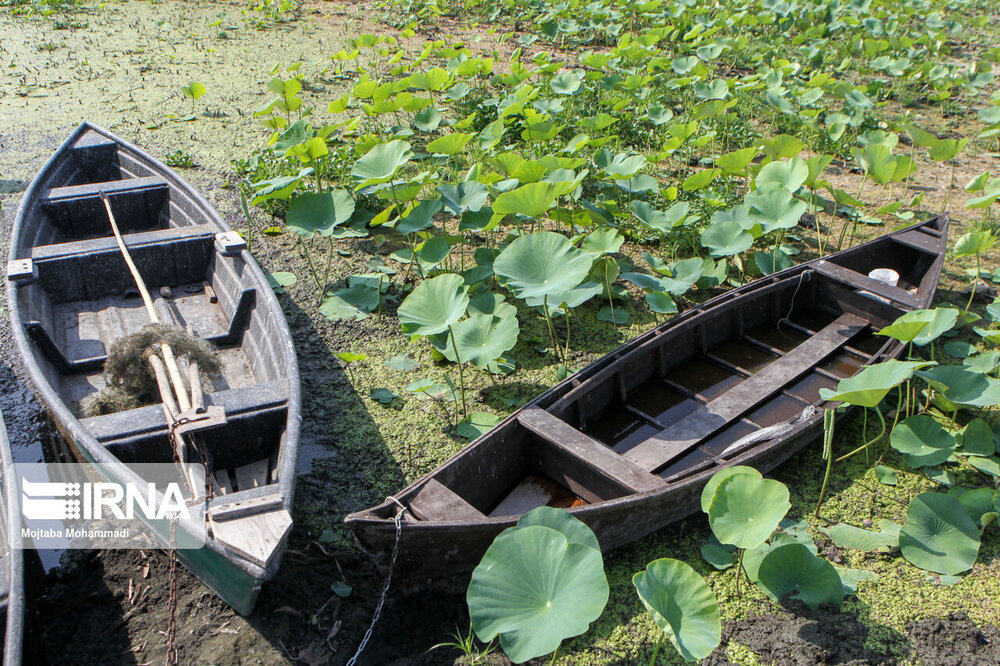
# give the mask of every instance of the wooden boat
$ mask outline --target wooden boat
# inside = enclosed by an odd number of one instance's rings
[[[3,419],[0,414],[0,460],[2,479],[2,501],[0,505],[0,611],[4,617],[3,664],[7,666],[19,666],[22,662],[22,645],[24,630],[25,607],[24,562],[20,529],[20,516],[18,488],[12,465],[13,461]]]
[[[292,341],[282,312],[270,286],[241,239],[201,195],[155,158],[104,130],[86,122],[79,126],[44,166],[25,192],[15,221],[8,272],[8,300],[16,344],[32,382],[67,440],[104,475],[115,481],[140,481],[127,464],[173,461],[167,417],[161,403],[85,419],[79,404],[105,386],[102,372],[110,344],[150,323],[138,291],[114,237],[101,196],[107,195],[123,237],[163,319],[214,343],[221,369],[210,377],[214,391],[204,394],[207,407],[224,413],[224,426],[198,432],[199,452],[186,451],[188,461],[208,457],[210,536],[204,549],[177,550],[179,560],[239,613],[251,612],[262,582],[276,574],[290,525],[301,419],[298,369]]]
[[[635,338],[524,406],[441,466],[377,506],[346,516],[346,522],[369,552],[390,554],[396,537],[394,518],[405,507],[399,535],[397,567],[416,575],[436,576],[471,570],[499,532],[515,524],[520,515],[541,504],[564,507],[594,530],[604,551],[635,540],[699,510],[701,489],[716,470],[733,465],[751,465],[766,473],[811,441],[822,427],[820,388],[832,388],[868,364],[900,356],[902,345],[874,333],[908,310],[929,307],[943,266],[948,221],[938,217],[833,255],[795,266],[716,297]],[[884,266],[901,275],[897,287],[867,277],[869,272]]]

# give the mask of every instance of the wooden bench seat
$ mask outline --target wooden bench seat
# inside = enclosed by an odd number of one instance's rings
[[[869,322],[855,315],[845,314],[780,358],[682,419],[631,449],[623,456],[640,468],[652,472],[675,460],[740,417],[745,413],[782,390],[786,386],[811,370],[826,357],[846,345],[851,338],[869,326]]]

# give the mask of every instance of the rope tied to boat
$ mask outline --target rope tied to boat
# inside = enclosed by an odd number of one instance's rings
[[[390,495],[385,499],[396,504],[399,508],[393,519],[395,526],[395,537],[386,579],[371,622],[363,637],[355,653],[345,666],[354,666],[356,662],[366,647],[372,636],[373,632],[382,612],[390,587],[394,568],[398,554],[398,549],[402,528],[403,515],[409,509],[395,497]]]
[[[735,441],[721,453],[720,457],[725,458],[736,454],[757,443],[774,439],[788,432],[807,421],[817,413],[816,406],[808,405],[797,415],[791,419],[753,432]]]

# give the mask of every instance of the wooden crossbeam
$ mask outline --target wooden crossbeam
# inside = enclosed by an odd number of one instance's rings
[[[640,493],[664,488],[663,480],[619,454],[603,443],[592,438],[541,408],[530,408],[522,411],[517,417],[520,424],[546,441],[572,456],[586,463],[635,493]]]

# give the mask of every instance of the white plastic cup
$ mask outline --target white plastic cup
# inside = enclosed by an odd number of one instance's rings
[[[888,268],[878,268],[871,271],[868,275],[869,278],[874,279],[893,287],[897,286],[898,281],[900,276],[896,271]]]

